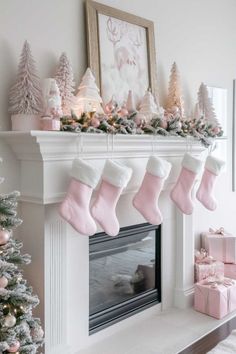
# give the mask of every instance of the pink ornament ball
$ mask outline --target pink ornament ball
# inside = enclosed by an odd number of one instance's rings
[[[16,342],[12,345],[10,347],[7,351],[10,353],[14,353],[17,352],[20,347],[20,342],[18,341],[14,341]]]
[[[166,129],[167,129],[168,125],[167,121],[165,120],[161,120],[160,125],[161,128]]]
[[[0,230],[0,245],[4,245],[9,241],[10,237],[10,232],[6,230]]]
[[[214,127],[213,131],[216,135],[220,133],[221,130],[220,127],[216,126],[217,127]]]
[[[135,116],[134,120],[138,127],[139,126],[140,126],[146,122],[146,118],[144,114],[140,113],[139,113]]]
[[[6,288],[8,284],[8,280],[5,276],[1,276],[3,277],[0,277],[0,288]]]
[[[93,126],[95,128],[99,127],[100,123],[99,119],[95,117],[94,116],[91,120],[91,126]]]
[[[123,108],[120,110],[120,114],[122,117],[130,115],[129,114],[129,113],[127,109],[125,108]]]

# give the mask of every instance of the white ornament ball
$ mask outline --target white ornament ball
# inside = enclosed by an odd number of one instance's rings
[[[177,106],[173,106],[171,109],[171,113],[175,114],[179,112],[179,108]]]
[[[15,316],[14,316],[10,314],[8,314],[5,318],[4,324],[5,326],[10,328],[15,326],[16,322],[16,320]]]
[[[8,279],[4,276],[0,277],[0,288],[4,288],[7,287],[8,283]]]
[[[18,341],[14,341],[16,342],[12,345],[10,347],[7,351],[10,353],[16,353],[20,347],[20,342]]]
[[[37,327],[36,327],[31,330],[31,335],[33,340],[36,341],[42,340],[44,336],[44,332],[41,326]]]
[[[4,245],[9,241],[10,237],[10,232],[6,230],[0,230],[0,245]]]

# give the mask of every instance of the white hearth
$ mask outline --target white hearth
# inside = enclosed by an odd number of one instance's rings
[[[46,339],[45,354],[74,354],[94,343],[115,334],[121,327],[125,329],[136,321],[145,319],[171,307],[185,308],[191,306],[193,293],[194,215],[186,216],[177,211],[169,196],[169,192],[175,181],[180,169],[180,162],[187,149],[197,156],[203,154],[205,150],[201,144],[192,139],[187,140],[179,137],[164,137],[120,135],[112,137],[105,134],[76,134],[72,133],[32,131],[27,133],[21,132],[1,132],[0,137],[10,145],[20,163],[19,175],[21,198],[21,214],[24,221],[20,231],[20,235],[28,252],[32,254],[32,264],[27,273],[29,280],[41,298],[40,315],[44,321]],[[69,173],[73,160],[76,156],[88,160],[102,170],[106,158],[117,159],[133,169],[133,176],[118,204],[117,212],[121,227],[146,222],[132,206],[131,201],[142,180],[147,159],[153,153],[166,159],[172,163],[173,167],[160,198],[160,205],[164,218],[162,229],[162,303],[148,309],[115,325],[89,336],[89,250],[88,238],[80,235],[61,219],[58,213],[58,204],[64,196],[69,182]]]

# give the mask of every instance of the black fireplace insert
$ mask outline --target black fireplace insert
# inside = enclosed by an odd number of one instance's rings
[[[161,300],[161,226],[157,226],[148,224],[140,224],[138,225],[121,228],[118,236],[114,237],[110,237],[103,233],[99,233],[89,238],[89,307],[89,333],[91,334],[111,325],[160,302]]]

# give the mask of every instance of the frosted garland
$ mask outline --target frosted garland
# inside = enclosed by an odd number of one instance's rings
[[[65,52],[63,52],[59,59],[59,61],[55,76],[56,81],[59,88],[62,102],[62,106],[63,114],[70,114],[74,101],[74,86],[75,86],[72,68]]]
[[[25,41],[21,55],[20,63],[19,64],[16,82],[10,91],[9,106],[9,112],[12,114],[40,114],[42,110],[42,95],[40,83],[38,76],[36,71],[35,62],[32,56],[29,44],[27,41]]]

